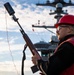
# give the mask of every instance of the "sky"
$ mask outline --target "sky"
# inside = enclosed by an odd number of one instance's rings
[[[31,40],[34,44],[40,41],[50,42],[52,35],[56,35],[56,34],[52,34],[52,33],[43,28],[39,29],[41,28],[33,28],[32,25],[38,25],[38,19],[39,21],[40,19],[40,23],[39,25],[49,25],[51,26],[55,24],[56,22],[55,18],[54,20],[54,15],[49,15],[51,9],[54,10],[56,9],[54,8],[49,6],[45,7],[41,6],[36,6],[36,3],[41,2],[42,2],[42,3],[46,1],[47,0],[0,0],[0,75],[21,75],[21,64],[23,55],[23,51],[25,43],[25,42],[20,31],[20,27],[18,25],[12,18],[12,16],[10,16],[4,7],[4,4],[7,2],[9,2],[13,8],[14,9],[16,18],[18,18],[18,21]],[[33,66],[31,59],[32,55],[28,47],[25,52],[26,54],[26,60],[24,62],[24,71],[25,75],[33,75],[33,73],[32,72],[30,67]],[[67,6],[69,7],[64,7],[63,10],[66,10],[67,9],[69,14],[74,14],[74,6]],[[55,33],[55,29],[48,29],[54,32]],[[34,74],[34,75],[38,75],[40,73],[38,72]],[[52,2],[55,0],[49,0]],[[64,0],[67,1],[68,3],[68,0]],[[74,0],[71,1],[74,2]]]

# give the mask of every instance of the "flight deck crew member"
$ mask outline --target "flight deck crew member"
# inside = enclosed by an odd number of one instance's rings
[[[46,66],[45,60],[44,62],[41,58],[38,57],[35,51],[34,52],[35,54],[32,58],[32,62],[36,65],[37,65],[40,70],[42,73],[40,74],[45,75],[74,75],[74,15],[68,15],[68,14],[60,18],[57,24],[55,24],[56,32],[57,35],[59,40],[58,46],[55,50],[53,55],[50,57],[48,62]]]

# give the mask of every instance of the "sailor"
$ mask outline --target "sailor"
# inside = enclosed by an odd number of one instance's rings
[[[32,58],[32,60],[33,64],[37,65],[40,70],[42,75],[74,75],[74,15],[70,15],[69,14],[65,15],[59,19],[58,23],[56,25],[55,23],[56,33],[59,40],[58,46],[55,50],[54,54],[50,57],[48,63],[44,63],[46,62],[44,61],[39,57],[37,55],[35,51],[34,52],[35,54]]]

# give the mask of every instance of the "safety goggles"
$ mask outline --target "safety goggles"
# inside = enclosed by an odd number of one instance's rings
[[[68,27],[70,26],[68,25],[61,25],[57,27],[56,30],[58,31],[63,28]]]

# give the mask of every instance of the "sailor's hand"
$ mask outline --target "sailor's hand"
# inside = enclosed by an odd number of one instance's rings
[[[33,50],[34,54],[32,57],[32,61],[34,65],[37,65],[37,61],[41,59],[41,57],[39,57],[39,56],[35,50]]]

